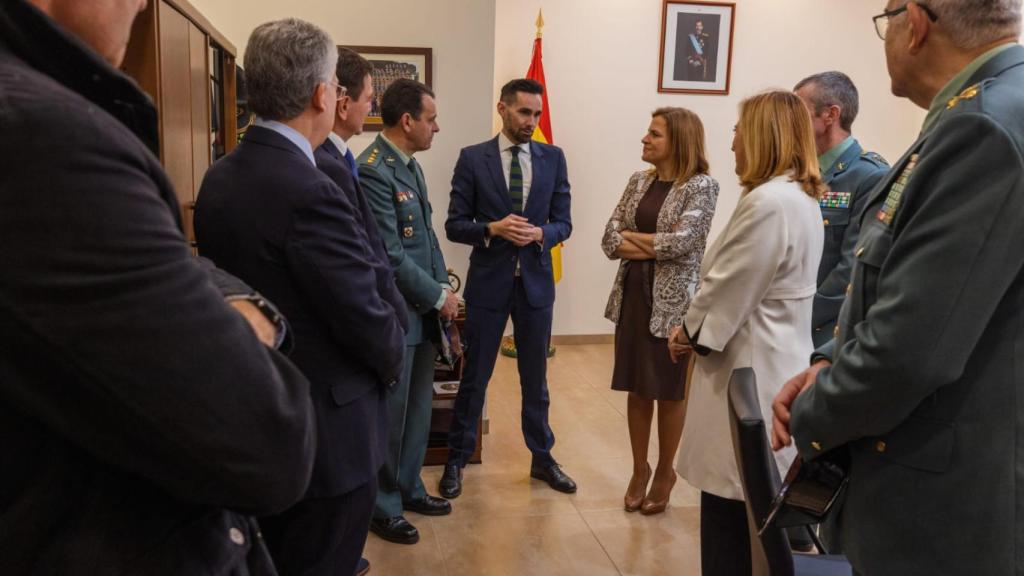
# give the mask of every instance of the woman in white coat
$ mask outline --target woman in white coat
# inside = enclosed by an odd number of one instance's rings
[[[812,351],[811,314],[816,276],[823,245],[823,230],[818,200],[825,188],[821,183],[810,117],[804,104],[791,92],[775,91],[752,97],[742,103],[732,146],[743,192],[729,223],[706,253],[701,267],[701,283],[680,328],[671,334],[669,349],[674,357],[692,348],[698,355],[692,376],[689,403],[677,468],[680,475],[702,492],[701,531],[702,572],[706,575],[750,575],[750,543],[743,495],[729,425],[727,385],[735,368],[752,367],[756,375],[761,409],[767,422],[771,422],[771,402],[788,377],[804,368]],[[780,472],[784,474],[796,453],[791,449],[775,453]]]

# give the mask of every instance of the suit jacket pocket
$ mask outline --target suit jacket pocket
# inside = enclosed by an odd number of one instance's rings
[[[374,376],[368,372],[361,372],[344,377],[344,382],[332,385],[330,389],[331,396],[335,404],[340,407],[344,406],[374,390],[378,385]]]
[[[918,470],[939,473],[944,472],[950,467],[955,441],[955,425],[948,421],[915,417],[911,417],[890,433],[878,439],[872,447],[883,459]]]

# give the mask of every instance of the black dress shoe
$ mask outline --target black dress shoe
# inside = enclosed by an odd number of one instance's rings
[[[459,496],[462,490],[462,469],[456,464],[446,464],[442,477],[439,483],[439,491],[442,497],[448,499],[453,499]]]
[[[415,512],[422,515],[431,516],[441,516],[450,514],[452,509],[451,505],[446,499],[434,497],[426,494],[422,499],[414,500],[403,502],[403,510]]]
[[[356,576],[364,576],[369,573],[370,569],[370,564],[368,560],[364,558],[360,558],[357,567],[356,572]]]
[[[552,488],[558,491],[566,493],[575,493],[577,489],[576,483],[567,475],[561,469],[557,463],[545,468],[531,468],[530,477],[545,481]]]
[[[371,521],[370,530],[375,534],[385,540],[396,543],[403,544],[415,544],[419,539],[418,530],[402,516],[397,516],[388,518],[375,518]]]

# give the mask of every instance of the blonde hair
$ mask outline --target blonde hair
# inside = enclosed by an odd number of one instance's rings
[[[700,118],[690,110],[679,107],[663,107],[655,110],[652,114],[652,118],[661,117],[666,123],[669,142],[670,155],[673,160],[674,176],[675,183],[680,184],[699,174],[707,174],[709,170],[709,164],[706,158],[704,129]],[[652,173],[656,170],[652,168]]]
[[[807,108],[794,93],[786,91],[771,91],[746,99],[741,103],[738,127],[746,163],[739,177],[745,193],[775,177],[788,173],[807,195],[817,199],[827,190],[821,179],[811,120]]]

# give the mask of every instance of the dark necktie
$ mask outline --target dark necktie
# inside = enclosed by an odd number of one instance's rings
[[[519,159],[519,155],[522,150],[517,144],[509,149],[512,155],[509,179],[509,194],[514,212],[517,214],[522,214],[523,208],[523,174]]]
[[[358,173],[358,167],[354,157],[350,149],[346,149],[345,155],[344,157],[347,162],[349,166],[354,179],[358,182],[359,178]]]

